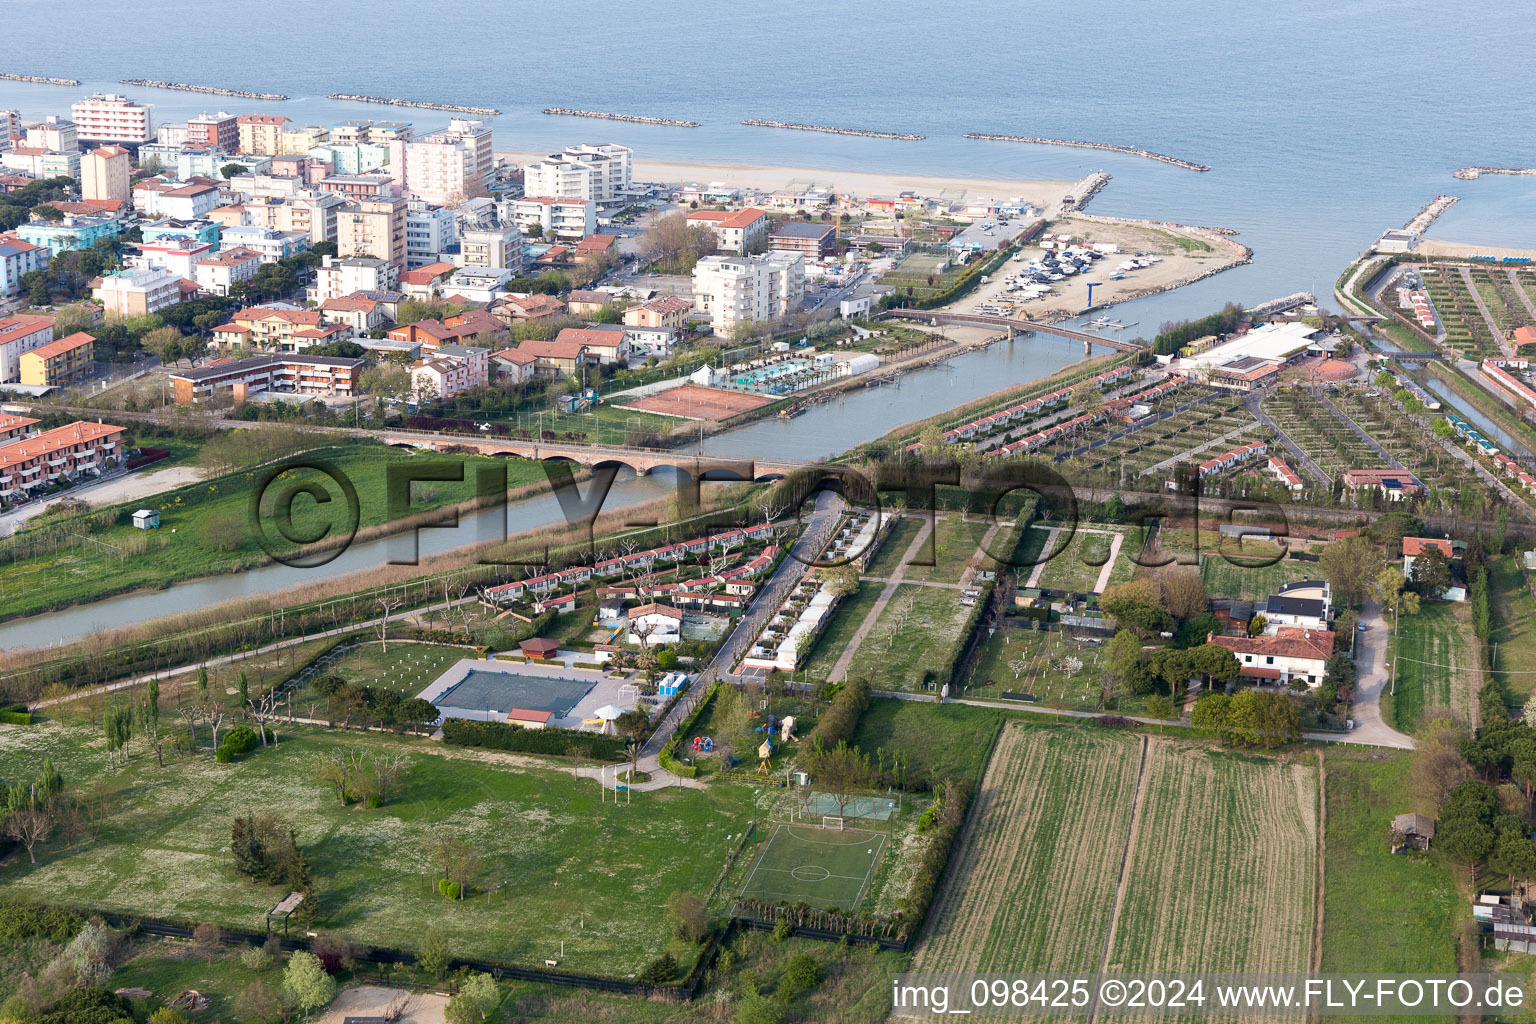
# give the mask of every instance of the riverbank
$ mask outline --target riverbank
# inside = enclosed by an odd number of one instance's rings
[[[1034,180],[928,176],[909,174],[766,165],[664,161],[638,159],[633,162],[633,175],[636,181],[671,183],[686,181],[719,182],[740,188],[771,191],[793,186],[803,190],[809,182],[832,187],[839,193],[856,196],[896,194],[909,190],[928,196],[946,195],[969,199],[980,198],[1007,199],[1015,196],[1040,206],[1055,202],[1077,182],[1062,180]],[[498,151],[495,156],[521,164],[547,159],[547,153]]]

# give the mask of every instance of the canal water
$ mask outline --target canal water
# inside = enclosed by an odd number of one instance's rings
[[[817,461],[879,436],[904,423],[930,416],[1008,385],[1047,376],[1085,357],[1081,344],[1047,335],[1021,337],[950,359],[945,365],[915,371],[899,378],[899,384],[856,390],[815,406],[792,420],[767,419],[705,439],[703,454],[733,457]],[[389,560],[408,557],[412,548],[408,539],[397,537],[358,543],[324,566],[300,569],[275,563],[246,572],[184,582],[150,594],[129,594],[41,615],[0,623],[0,648],[31,645],[42,634],[58,645],[125,623],[205,608],[224,601],[282,591],[377,567]],[[419,530],[417,543],[422,557],[444,553],[502,535],[518,533],[565,522],[558,502],[552,494],[544,494],[462,517],[457,527]],[[675,486],[675,475],[659,471],[638,479],[627,470],[610,491],[604,509],[615,509],[669,495]]]

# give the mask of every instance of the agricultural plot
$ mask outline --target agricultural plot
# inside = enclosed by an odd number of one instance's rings
[[[1112,972],[1299,972],[1309,970],[1316,902],[1318,806],[1317,771],[1308,763],[1284,762],[1207,749],[1151,736],[1148,746],[1123,892],[1111,936],[1107,969]]]
[[[873,752],[878,762],[901,756],[906,779],[929,778],[935,791],[946,781],[964,778],[979,779],[985,769],[995,736],[1003,722],[1003,713],[990,708],[876,697],[862,716],[850,744],[867,753]]]
[[[974,608],[961,604],[959,592],[952,589],[903,583],[882,611],[873,628],[858,648],[849,669],[849,678],[867,678],[883,689],[915,691],[935,689],[948,680],[954,662],[965,639],[964,628]]]
[[[597,783],[535,758],[502,756],[376,733],[335,733],[279,724],[279,744],[223,765],[208,756],[169,761],[164,769],[136,743],[126,767],[107,771],[98,730],[48,723],[28,729],[0,729],[0,759],[14,775],[30,777],[50,755],[74,794],[109,784],[121,795],[98,840],[65,849],[58,840],[39,849],[35,867],[14,856],[0,870],[0,898],[52,891],[101,910],[258,930],[280,892],[236,874],[228,850],[233,815],[271,810],[290,818],[315,874],[319,896],[318,929],[344,930],[368,946],[414,949],[424,920],[431,920],[461,955],[535,964],[565,948],[564,966],[570,970],[623,977],[666,951],[687,955],[670,941],[664,906],[673,891],[707,894],[731,844],[753,812],[751,787],[673,788],[635,796],[628,806],[603,800]],[[398,790],[379,807],[345,806],[315,772],[319,756],[351,753],[404,753],[410,768]],[[483,856],[476,884],[485,891],[455,903],[439,894],[429,839],[457,834]],[[160,729],[181,728],[167,710]],[[207,725],[198,729],[206,749]]]
[[[1400,618],[1393,644],[1393,656],[1396,662],[1391,707],[1392,722],[1399,731],[1412,734],[1424,723],[1424,713],[1431,709],[1449,709],[1458,720],[1469,726],[1477,725],[1477,693],[1481,687],[1481,672],[1466,604],[1424,602],[1417,614]]]
[[[916,298],[923,298],[943,292],[962,273],[961,269],[947,266],[947,256],[929,253],[915,252],[902,258],[891,270],[881,277],[880,284],[895,288],[903,294]]]
[[[1054,557],[1041,564],[1037,575],[1032,568],[1025,577],[1034,586],[1077,593],[1101,593],[1105,586],[1130,579],[1136,567],[1130,556],[1139,546],[1135,529],[1123,526],[1079,523],[1069,541],[1061,533],[1038,553],[1059,549],[1065,540],[1066,546]],[[1047,534],[1050,524],[1031,526],[1031,533]]]
[[[916,516],[903,516],[890,529],[886,537],[865,570],[865,575],[888,579],[903,563],[906,552],[919,533],[924,521]]]
[[[1490,582],[1493,628],[1491,639],[1494,645],[1494,671],[1504,682],[1516,704],[1522,704],[1536,688],[1536,601],[1526,587],[1523,573],[1512,557],[1498,557],[1491,561]]]
[[[1305,390],[1293,388],[1277,392],[1264,401],[1263,408],[1279,428],[1294,441],[1326,472],[1337,480],[1345,470],[1353,468],[1386,468],[1379,456],[1325,406]]]
[[[1075,639],[1067,634],[1005,626],[984,641],[965,685],[964,696],[988,699],[1017,699],[1003,697],[1007,693],[1028,694],[1044,706],[1073,710],[1100,710],[1102,674],[1102,645]],[[1144,699],[1126,693],[1113,702],[1114,711],[1133,712],[1140,708]]]
[[[1501,355],[1502,351],[1494,334],[1494,328],[1506,333],[1515,325],[1508,318],[1505,304],[1486,277],[1489,268],[1479,267],[1466,268],[1455,264],[1443,264],[1433,268],[1425,268],[1424,278],[1426,289],[1447,330],[1446,344],[1474,359]],[[1487,317],[1479,307],[1479,300],[1489,309]]]
[[[1406,421],[1403,413],[1392,405],[1385,395],[1370,398],[1370,393],[1354,387],[1330,396],[1336,405],[1359,424],[1384,448],[1429,485],[1442,487],[1483,486],[1460,462],[1445,455],[1444,451],[1417,427]]]
[[[1429,809],[1418,805],[1411,775],[1411,755],[1403,751],[1386,758],[1381,751],[1354,750],[1332,745],[1326,755],[1326,846],[1321,970],[1328,973],[1357,972],[1412,974],[1452,973],[1457,970],[1458,912],[1467,913],[1450,866],[1437,858],[1424,859],[1390,853],[1383,831],[1396,814]]]
[[[1231,559],[1218,552],[1209,552],[1201,555],[1200,572],[1208,593],[1216,596],[1248,601],[1261,601],[1275,593],[1282,584],[1315,577],[1317,573],[1317,563],[1296,561],[1284,557],[1270,565],[1243,564],[1246,560],[1233,555]]]
[[[1226,396],[1220,396],[1201,405],[1172,414],[1168,418],[1144,425],[1114,440],[1104,440],[1110,434],[1125,429],[1122,423],[1098,427],[1088,434],[1065,439],[1042,450],[1042,454],[1060,456],[1097,441],[1103,441],[1089,451],[1072,456],[1070,466],[1119,474],[1123,468],[1127,480],[1131,480],[1159,463],[1181,456],[1191,449],[1213,441],[1254,421],[1240,402]],[[1181,406],[1191,397],[1181,390],[1176,397]]]
[[[1113,908],[1140,760],[1140,740],[1133,735],[1081,727],[1036,727],[1013,721],[1005,726],[978,791],[969,826],[955,853],[916,954],[913,971],[943,973],[976,972],[1090,972],[1098,968]]]

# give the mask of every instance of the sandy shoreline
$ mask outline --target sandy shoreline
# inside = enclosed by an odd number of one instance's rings
[[[890,196],[909,189],[932,197],[944,193],[946,198],[961,199],[989,198],[999,200],[1020,197],[1041,205],[1059,199],[1073,183],[1065,181],[1033,181],[924,176],[918,175],[756,165],[693,163],[666,161],[635,160],[633,170],[634,180],[648,182],[723,182],[737,186],[769,190],[792,186],[807,187],[812,183],[832,185],[836,191],[860,197],[872,193]],[[547,158],[545,153],[497,152],[496,157],[504,157],[520,164]]]

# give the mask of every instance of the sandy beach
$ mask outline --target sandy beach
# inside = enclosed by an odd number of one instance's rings
[[[769,190],[794,186],[804,188],[814,183],[832,186],[837,192],[862,197],[869,194],[892,195],[908,190],[931,196],[942,196],[954,200],[984,198],[1003,200],[1018,196],[1041,206],[1058,200],[1074,182],[1063,181],[1030,181],[944,177],[755,165],[715,164],[635,160],[632,174],[636,181],[672,183],[686,181],[706,183],[721,182],[737,186]],[[547,158],[545,153],[497,152],[497,156],[522,164]]]

